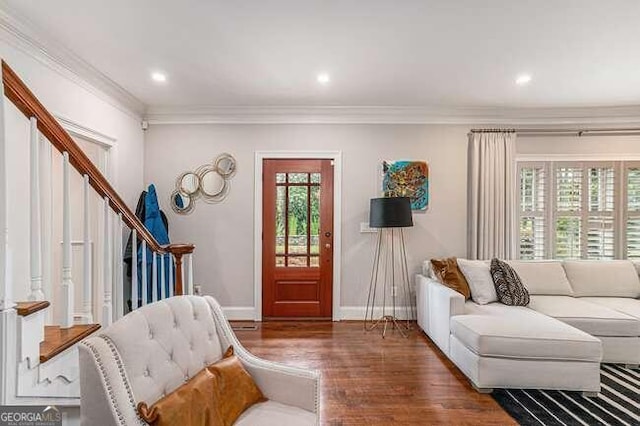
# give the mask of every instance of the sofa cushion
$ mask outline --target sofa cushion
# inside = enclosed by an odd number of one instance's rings
[[[541,313],[560,320],[592,335],[597,336],[640,337],[640,319],[625,314],[605,306],[594,304],[582,299],[565,296],[551,296],[537,295],[531,297],[529,308]]]
[[[527,306],[529,302],[529,294],[527,290],[523,285],[518,275],[512,267],[505,262],[495,258],[492,259],[490,269],[496,292],[499,301],[504,304],[510,306]]]
[[[468,283],[473,301],[481,305],[497,301],[497,296],[493,280],[491,276],[489,263],[484,261],[461,259],[457,259],[458,266],[464,275]]]
[[[540,294],[545,295],[565,295],[569,296],[573,294],[573,291],[567,277],[561,261],[548,260],[536,261],[511,260],[506,262],[514,269],[529,292],[530,295]]]
[[[297,407],[286,405],[273,401],[266,401],[252,406],[239,417],[234,426],[315,426],[317,423],[315,414]]]
[[[627,297],[636,298],[640,297],[640,280],[635,266],[631,261],[625,260],[597,261],[573,261],[565,261],[563,265],[576,297],[590,296],[615,297]]]
[[[471,297],[469,286],[463,274],[459,268],[455,257],[449,257],[451,258],[437,259],[431,259],[432,270],[435,277],[437,277],[437,281],[461,294],[467,299]]]
[[[640,300],[629,298],[607,297],[585,297],[580,299],[582,300],[607,307],[627,315],[640,319]]]
[[[493,303],[482,306],[471,306],[468,301],[468,309],[472,314],[454,316],[451,320],[451,333],[468,348],[478,355],[490,357],[560,360],[600,361],[602,356],[601,342],[596,338],[562,322],[524,307],[507,306],[499,303]]]

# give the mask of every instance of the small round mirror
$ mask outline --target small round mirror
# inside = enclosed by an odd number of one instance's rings
[[[231,177],[235,173],[236,167],[236,162],[234,157],[229,154],[224,153],[217,157],[214,164],[216,171],[222,176],[226,178]]]
[[[201,177],[200,188],[202,192],[205,196],[211,197],[215,197],[221,195],[225,189],[226,185],[226,180],[215,170],[207,170]]]
[[[171,206],[173,210],[177,213],[182,214],[186,214],[190,213],[193,209],[195,205],[194,200],[189,196],[184,194],[177,190],[172,193],[170,201]]]
[[[198,177],[195,173],[187,172],[182,175],[179,179],[179,189],[181,193],[187,195],[187,196],[195,194],[198,190],[200,186],[200,182]]]

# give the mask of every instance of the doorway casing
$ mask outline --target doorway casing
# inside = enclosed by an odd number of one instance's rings
[[[333,213],[334,223],[333,277],[332,300],[332,321],[339,321],[341,317],[340,308],[341,266],[341,201],[342,151],[256,151],[255,155],[254,196],[254,293],[255,321],[262,321],[262,221],[263,213],[262,209],[263,203],[262,187],[263,167],[263,160],[268,159],[328,159],[333,161],[334,185],[334,209]]]

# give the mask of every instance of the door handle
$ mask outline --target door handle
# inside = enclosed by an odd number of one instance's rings
[[[326,249],[330,249],[331,248],[331,244],[330,243],[326,243],[325,246]]]

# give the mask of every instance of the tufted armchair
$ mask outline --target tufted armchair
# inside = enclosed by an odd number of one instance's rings
[[[319,373],[287,366],[259,359],[246,351],[237,339],[217,302],[209,296],[176,296],[143,307],[127,315],[101,332],[80,343],[81,424],[88,426],[126,426],[147,424],[137,416],[136,405],[140,400],[152,404],[166,394],[171,392],[206,366],[220,359],[227,346],[233,345],[236,354],[269,401],[253,405],[238,420],[235,425],[285,426],[317,425],[319,421],[318,399],[319,393]]]

